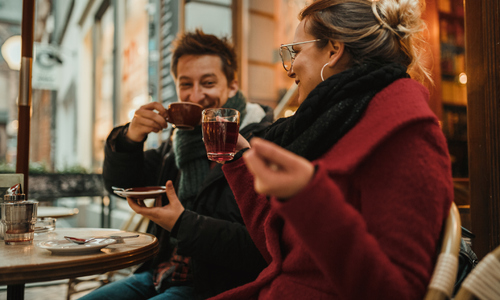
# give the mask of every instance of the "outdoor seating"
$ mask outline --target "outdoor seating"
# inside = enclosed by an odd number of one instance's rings
[[[443,227],[441,248],[431,280],[428,286],[428,290],[423,300],[440,300],[451,299],[457,274],[458,266],[458,257],[460,248],[461,228],[460,216],[456,206],[453,202],[452,204],[449,215]]]
[[[483,258],[479,263],[466,278],[463,283],[454,300],[469,300],[476,299],[487,300],[500,299],[500,246],[499,246]]]

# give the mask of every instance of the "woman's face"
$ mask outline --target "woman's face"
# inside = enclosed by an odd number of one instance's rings
[[[302,103],[309,93],[322,81],[321,76],[322,67],[329,61],[330,53],[330,48],[329,46],[319,49],[315,43],[305,43],[307,44],[294,45],[293,50],[297,53],[291,69],[287,73],[289,77],[294,78],[297,85],[298,93],[298,99],[299,103]],[[317,38],[305,32],[305,20],[302,20],[296,30],[293,43],[315,40]],[[324,71],[324,78],[328,78],[328,65]]]
[[[228,83],[226,76],[222,69],[222,63],[220,58],[216,55],[184,55],[179,58],[177,69],[178,77],[176,81],[176,89],[180,102],[190,102],[199,104],[206,108],[216,108],[221,107],[227,102],[228,98],[233,97],[236,93],[238,89],[238,85],[236,79],[232,82]]]

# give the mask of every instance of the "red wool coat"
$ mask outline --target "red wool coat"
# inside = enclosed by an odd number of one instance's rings
[[[435,116],[428,107],[428,90],[411,79],[400,79],[384,89],[373,98],[360,122],[326,153],[314,162],[317,171],[308,186],[298,194],[284,202],[254,193],[252,176],[246,168],[243,159],[224,165],[223,169],[233,191],[250,234],[269,264],[255,281],[219,295],[213,299],[388,299],[422,299],[429,281],[437,255],[436,249],[443,222],[448,214],[453,197],[453,191],[450,162],[446,142]]]

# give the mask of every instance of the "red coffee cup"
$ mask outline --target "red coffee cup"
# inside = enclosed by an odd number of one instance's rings
[[[200,124],[203,110],[203,106],[195,103],[187,102],[174,102],[169,105],[167,109],[167,114],[166,121],[173,124],[175,128],[186,130],[192,130],[196,126]]]

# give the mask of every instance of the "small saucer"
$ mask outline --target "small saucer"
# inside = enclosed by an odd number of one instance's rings
[[[141,199],[154,198],[161,195],[161,194],[165,193],[167,187],[163,186],[151,186],[149,187],[142,187],[130,188],[122,190],[115,190],[114,192],[118,195],[126,198],[127,197],[132,197],[137,199]]]

